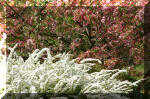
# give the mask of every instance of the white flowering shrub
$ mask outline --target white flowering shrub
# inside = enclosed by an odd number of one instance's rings
[[[5,43],[6,35],[4,32],[3,37],[0,42],[0,99],[1,99],[4,94],[5,94],[6,88],[6,55],[2,53],[2,48],[5,48],[4,43]]]
[[[121,81],[116,78],[120,73],[123,73],[127,71],[125,70],[117,70],[119,69],[111,70],[102,70],[98,72],[90,73],[89,75],[88,71],[93,67],[94,63],[90,63],[90,61],[96,61],[101,64],[101,61],[97,59],[89,59],[91,58],[83,59],[80,63],[76,63],[76,59],[72,59],[71,55],[67,53],[60,54],[53,56],[50,54],[50,50],[48,48],[44,48],[41,50],[36,49],[32,54],[30,54],[27,60],[23,60],[23,59],[20,55],[19,57],[15,51],[16,46],[17,48],[17,44],[12,48],[7,47],[10,51],[10,53],[7,59],[7,92],[20,93],[47,93],[45,92],[54,93],[127,93],[131,91],[132,91],[132,87],[137,85],[137,83],[141,81],[141,80],[134,82],[133,83],[126,80],[127,81]],[[45,58],[44,62],[40,63],[40,59],[44,53],[45,52],[47,52],[47,58]]]

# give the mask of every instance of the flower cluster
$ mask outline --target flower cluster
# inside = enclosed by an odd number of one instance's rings
[[[20,93],[47,93],[45,92],[52,93],[127,93],[131,91],[132,91],[132,87],[137,85],[141,80],[134,82],[133,83],[126,80],[127,81],[121,81],[116,78],[120,73],[123,73],[127,71],[125,70],[121,70],[117,69],[113,70],[102,70],[98,72],[88,73],[89,70],[95,65],[94,61],[99,62],[97,63],[101,64],[101,61],[99,59],[95,59],[87,58],[80,61],[80,63],[76,63],[76,59],[72,59],[72,55],[67,53],[60,54],[53,56],[50,54],[50,50],[48,48],[44,48],[40,51],[41,50],[37,49],[31,54],[30,54],[28,59],[27,60],[23,60],[23,59],[20,55],[19,57],[15,51],[16,46],[17,48],[17,43],[13,48],[7,47],[10,51],[10,53],[7,59],[7,92]],[[44,62],[41,62],[40,59],[46,51],[47,53],[47,58],[44,59]]]

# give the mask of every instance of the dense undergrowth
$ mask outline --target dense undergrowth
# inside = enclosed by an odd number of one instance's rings
[[[76,59],[72,59],[72,55],[67,53],[60,54],[53,56],[50,54],[50,50],[48,48],[44,48],[41,50],[36,49],[32,54],[30,54],[27,60],[23,60],[23,59],[20,55],[19,57],[15,51],[16,46],[17,48],[17,44],[12,48],[8,47],[9,50],[11,50],[9,55],[7,59],[7,92],[12,93],[65,93],[74,94],[93,93],[128,93],[133,91],[133,87],[138,85],[137,84],[142,81],[140,80],[133,82],[131,82],[127,80],[120,80],[117,78],[120,74],[125,73],[128,71],[126,70],[121,70],[117,69],[111,70],[107,70],[101,69],[100,71],[94,72],[89,73],[89,72],[93,67],[96,64],[93,62],[97,62],[97,64],[101,65],[101,61],[98,59],[94,59],[90,58],[84,59],[78,63],[77,64]],[[47,58],[44,59],[44,62],[41,62],[40,59],[46,51],[47,53]]]

